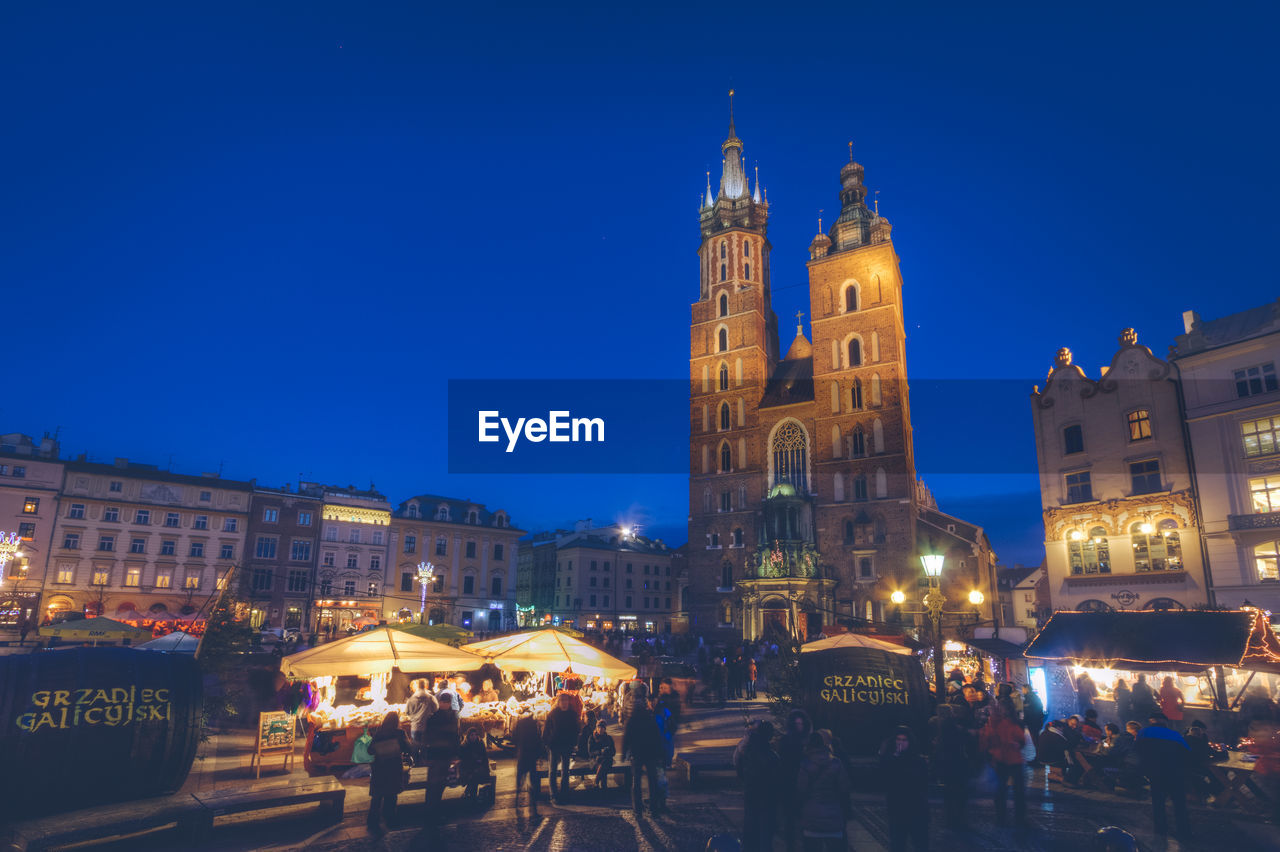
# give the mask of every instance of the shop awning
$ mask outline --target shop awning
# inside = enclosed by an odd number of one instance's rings
[[[862,634],[850,633],[845,633],[833,637],[801,645],[801,653],[812,652],[838,648],[862,648],[880,650],[896,654],[911,655],[912,651],[904,646]]]
[[[328,676],[364,675],[389,672],[395,667],[406,673],[468,671],[477,670],[485,663],[483,658],[465,650],[389,628],[382,627],[286,656],[281,660],[281,670],[288,678],[301,679]]]
[[[1280,643],[1260,611],[1236,611],[1056,612],[1025,651],[1025,657],[1069,662],[1088,666],[1194,672],[1220,665],[1280,673]]]
[[[513,634],[466,645],[461,649],[482,655],[503,669],[537,672],[570,672],[581,675],[625,680],[635,677],[637,672],[635,668],[580,640],[554,629],[544,629]]]

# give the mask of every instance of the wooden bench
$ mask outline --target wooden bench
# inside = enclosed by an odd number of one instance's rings
[[[80,843],[104,842],[120,836],[160,829],[171,825],[188,826],[205,811],[205,806],[188,794],[177,794],[167,797],[146,799],[97,807],[27,821],[13,825],[5,847],[12,852],[31,852]]]
[[[481,802],[492,805],[496,799],[496,763],[490,760],[490,775],[488,781],[480,782],[477,786],[477,792]],[[412,790],[425,790],[427,786],[427,767],[412,767],[410,771],[409,779],[402,792]],[[450,780],[446,785],[446,789],[464,787],[465,785],[456,776],[451,775]]]
[[[596,769],[594,762],[585,762],[571,761],[569,772],[571,778],[595,777]],[[615,763],[608,772],[609,776],[621,776],[620,786],[625,788],[631,784],[631,765],[627,763]],[[539,768],[535,774],[538,779],[547,778],[549,769]]]
[[[336,779],[329,777],[271,786],[242,789],[230,789],[192,794],[192,798],[201,805],[202,811],[191,816],[193,830],[211,830],[215,817],[314,802],[320,803],[322,811],[335,823],[342,822],[346,790]]]

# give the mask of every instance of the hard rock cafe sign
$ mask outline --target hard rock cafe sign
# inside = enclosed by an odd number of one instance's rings
[[[1130,607],[1138,601],[1140,596],[1130,590],[1125,589],[1112,594],[1111,597],[1119,604],[1121,608],[1126,608]]]

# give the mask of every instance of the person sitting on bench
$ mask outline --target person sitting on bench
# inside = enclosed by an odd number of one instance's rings
[[[476,797],[479,785],[487,782],[492,778],[485,744],[479,729],[473,727],[468,729],[459,750],[459,777],[465,788],[465,797],[472,800]]]
[[[595,728],[588,741],[588,755],[594,762],[596,771],[595,776],[596,787],[602,789],[607,788],[608,776],[613,767],[616,750],[612,737],[607,734],[607,722],[601,721],[596,724]]]
[[[1083,773],[1082,768],[1074,761],[1066,731],[1066,723],[1061,720],[1056,720],[1046,727],[1037,741],[1037,756],[1039,761],[1047,766],[1060,769],[1066,782],[1074,785]]]

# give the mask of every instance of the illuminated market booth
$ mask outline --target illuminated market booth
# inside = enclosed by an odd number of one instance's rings
[[[1232,717],[1251,694],[1273,696],[1280,685],[1280,643],[1264,614],[1256,610],[1224,611],[1176,611],[1056,612],[1025,652],[1033,680],[1042,672],[1048,687],[1047,712],[1055,716],[1077,712],[1079,675],[1087,672],[1098,689],[1097,710],[1102,721],[1118,720],[1113,690],[1121,678],[1132,685],[1141,673],[1156,692],[1168,676],[1182,693],[1186,719],[1202,719],[1220,739],[1229,739],[1242,728]]]

